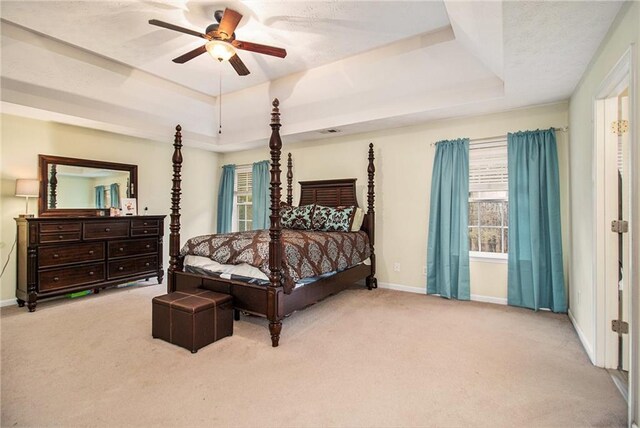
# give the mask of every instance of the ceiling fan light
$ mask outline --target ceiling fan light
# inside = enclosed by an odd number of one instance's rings
[[[228,60],[235,55],[235,49],[229,44],[225,42],[217,40],[213,40],[206,43],[205,47],[208,53],[215,59],[221,62]]]

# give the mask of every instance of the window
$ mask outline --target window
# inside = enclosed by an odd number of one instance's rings
[[[469,229],[470,251],[484,253],[508,253],[508,203],[506,195],[497,195],[498,199],[477,199],[470,196],[469,207]]]
[[[242,232],[252,230],[252,169],[250,166],[245,168],[237,168],[236,171],[234,195],[234,202],[233,223],[232,230]]]
[[[505,258],[508,251],[508,188],[507,147],[506,140],[481,141],[470,146],[469,157],[469,247],[471,256],[498,258]]]

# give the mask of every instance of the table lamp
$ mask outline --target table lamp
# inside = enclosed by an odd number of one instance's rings
[[[39,181],[36,179],[16,179],[16,185],[15,196],[20,197],[26,197],[26,210],[25,214],[20,214],[19,217],[33,217],[33,215],[29,213],[29,197],[39,197]]]

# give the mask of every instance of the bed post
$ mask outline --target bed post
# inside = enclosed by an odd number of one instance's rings
[[[49,179],[49,189],[50,187],[49,196],[49,208],[53,208],[53,209],[57,208],[57,164],[51,164],[51,171]]]
[[[169,260],[167,289],[168,293],[174,292],[176,288],[175,279],[175,272],[182,270],[181,262],[179,257],[180,245],[180,210],[181,188],[181,166],[183,160],[181,150],[182,146],[181,137],[181,126],[177,124],[174,142],[174,151],[172,159],[173,165],[173,181],[171,197],[171,215],[169,245]]]
[[[293,177],[292,168],[292,160],[291,153],[288,153],[287,172],[287,203],[290,207],[291,206],[293,205],[292,182]]]
[[[377,279],[375,278],[376,268],[376,260],[374,248],[375,238],[375,220],[374,201],[375,197],[374,178],[375,172],[373,143],[369,143],[368,162],[368,166],[367,170],[368,174],[368,196],[367,200],[368,204],[367,217],[368,225],[367,225],[369,236],[371,257],[370,255],[371,267],[371,274],[366,279],[367,288],[370,290],[377,287]]]
[[[273,348],[278,346],[282,326],[279,304],[279,295],[282,291],[281,282],[282,249],[281,240],[280,211],[281,187],[281,177],[280,162],[282,142],[279,133],[280,125],[279,101],[276,97],[272,103],[271,126],[272,131],[269,143],[271,158],[270,185],[271,206],[270,223],[269,260],[270,276],[270,283],[267,289],[267,317],[269,321],[269,327]]]

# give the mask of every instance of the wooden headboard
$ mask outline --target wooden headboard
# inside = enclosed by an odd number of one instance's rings
[[[299,205],[307,205],[315,203],[320,205],[333,207],[344,206],[358,206],[356,195],[355,177],[346,179],[321,180],[315,181],[302,181],[298,183],[301,185],[301,193]]]

